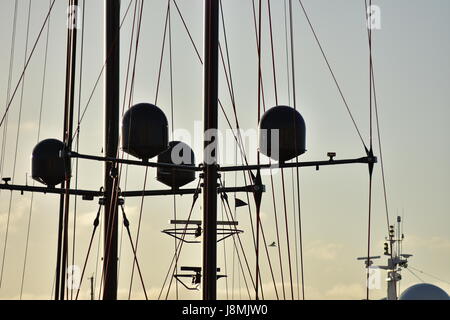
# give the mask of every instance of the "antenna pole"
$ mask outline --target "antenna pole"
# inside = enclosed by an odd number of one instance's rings
[[[118,148],[119,124],[119,56],[120,43],[119,36],[120,12],[120,0],[105,0],[105,59],[106,63],[105,70],[104,109],[104,151],[106,157],[116,157]],[[104,241],[104,258],[103,273],[104,277],[103,300],[117,300],[117,292],[118,226],[117,178],[117,163],[105,162],[104,169],[105,224]]]
[[[218,63],[219,19],[219,0],[204,0],[204,173],[203,196],[203,219],[204,223],[203,244],[203,300],[216,300],[217,282],[217,181],[218,176],[217,167],[217,138],[218,116]]]

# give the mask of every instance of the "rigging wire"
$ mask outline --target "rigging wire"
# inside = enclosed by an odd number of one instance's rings
[[[408,268],[411,269],[412,269],[418,272],[428,276],[434,279],[445,283],[450,285],[450,281],[445,280],[441,278],[416,268],[409,265],[408,264]]]
[[[225,274],[228,275],[227,260],[226,242],[222,241],[223,243],[223,253],[225,269]],[[228,277],[225,277],[226,293],[226,298],[228,301],[229,297],[228,282]],[[221,206],[221,218],[223,222],[224,220],[224,209],[222,204]],[[225,183],[225,172],[224,175],[224,185]]]
[[[295,170],[296,172],[297,197],[298,219],[299,247],[300,249],[300,264],[302,295],[302,299],[305,300],[304,271],[303,247],[302,232],[301,206],[300,199],[300,186],[299,169],[297,166]],[[289,0],[289,15],[290,35],[291,47],[290,45],[291,52],[292,86],[293,106],[296,111],[297,108],[296,92],[295,71],[294,46],[293,28],[292,5],[292,0]],[[296,124],[293,117],[294,129]],[[298,162],[298,156],[296,156],[296,162]],[[297,258],[297,249],[296,251],[296,260]],[[294,216],[295,214],[295,206],[294,208]],[[293,139],[296,140],[296,135]],[[283,176],[283,168],[282,171],[282,178]],[[284,181],[283,186],[284,188]]]
[[[201,180],[199,179],[197,186],[195,189],[196,190],[193,196],[193,200],[190,208],[186,223],[184,227],[183,232],[181,236],[181,240],[178,242],[178,246],[176,252],[173,256],[164,279],[163,284],[160,291],[158,297],[159,301],[164,290],[164,288],[168,279],[175,261],[178,261],[183,245],[187,230],[188,226],[189,221],[190,223],[191,216],[200,192],[200,184]],[[170,287],[176,270],[174,267],[172,272],[171,279],[169,284],[169,288],[167,289],[166,300],[170,291]]]
[[[131,65],[131,61],[133,49],[133,42],[134,38],[136,21],[137,9],[137,1],[133,1],[135,2],[133,18],[132,24],[132,28],[130,40],[128,58],[126,76],[124,94],[122,109],[122,118],[125,111],[125,107],[127,103],[127,99],[128,87]],[[123,238],[124,225],[121,224],[119,252],[118,254],[119,258],[118,265],[118,277],[120,274],[121,258],[122,254]],[[125,166],[125,175],[124,190],[127,190],[128,174],[128,170],[129,166],[127,163]],[[133,88],[130,88],[130,97],[129,101],[128,108],[132,105],[132,98],[131,96]],[[122,165],[120,168],[120,174],[122,174]],[[130,157],[127,153],[127,159]],[[123,158],[123,151],[122,156]],[[130,128],[131,131],[131,125]],[[129,0],[132,1],[134,0]]]
[[[37,45],[44,29],[48,21],[51,12],[53,8],[54,4],[56,0],[53,0],[53,1],[50,7],[42,25],[40,30],[28,57],[25,64],[18,81],[12,94],[6,106],[5,111],[0,121],[0,127],[2,126],[8,113],[15,96],[20,85],[23,79],[28,66]]]
[[[78,300],[78,298],[81,287],[85,272],[88,261],[96,231],[99,225],[100,221],[100,217],[102,205],[99,205],[93,224],[94,227],[91,235],[89,243],[87,252],[83,266],[83,267],[78,285],[77,291],[76,293],[75,300]]]
[[[84,40],[85,6],[85,0],[83,0],[82,5],[82,18],[81,35],[80,58],[80,69],[78,97],[77,119],[77,123],[81,122],[80,121],[81,101],[82,90],[83,68],[84,46]],[[76,195],[74,198],[73,230],[72,239],[72,265],[75,265],[76,233],[77,211],[77,202],[78,198]],[[79,160],[77,157],[75,160],[75,189],[79,188],[78,187],[78,178]],[[79,150],[80,131],[78,128],[76,135],[76,151],[78,154]],[[72,268],[72,278],[74,275],[74,268]],[[71,299],[73,299],[73,289],[71,292]]]
[[[16,170],[17,158],[18,149],[20,134],[21,123],[21,119],[23,106],[23,100],[25,84],[25,77],[23,77],[21,88],[17,126],[16,139],[14,156],[13,165],[12,178],[12,182],[14,182]],[[4,244],[2,258],[2,262],[0,276],[0,288],[3,281],[4,269],[7,250],[8,241],[9,237],[9,229],[11,213],[13,192],[11,191],[9,199],[9,203],[8,210],[6,227]],[[26,35],[25,40],[24,69],[26,65],[26,59],[28,51],[29,34],[30,27],[31,7],[31,0],[28,3],[27,20]]]
[[[327,57],[319,39],[310,19],[308,14],[303,4],[302,0],[298,0],[300,5],[311,30],[318,46],[325,61],[332,77],[347,111],[355,129],[362,143],[367,151],[367,147],[355,120],[346,99],[342,91],[338,81],[332,68]]]
[[[257,89],[258,99],[257,107],[258,113],[258,124],[260,120],[261,96],[261,49],[262,45],[261,40],[262,22],[261,16],[262,2],[263,1],[259,0],[258,19],[258,70],[258,91]],[[260,240],[259,242],[260,226],[260,205],[257,204],[256,213],[256,273],[256,281],[255,296],[256,300],[259,300],[259,278],[260,274],[259,259],[259,248]],[[257,162],[259,166],[260,160],[260,154],[257,150]]]
[[[415,277],[420,281],[423,283],[424,283],[424,280],[418,276],[418,275],[408,268],[405,269],[408,271]]]
[[[171,131],[172,141],[174,141],[174,107],[173,84],[173,70],[172,47],[172,35],[171,12],[171,1],[169,0],[168,26],[168,32],[169,54],[169,64],[170,100],[171,122]],[[174,219],[176,222],[177,218],[176,195],[174,193],[173,198],[173,211]],[[176,301],[179,297],[179,285],[178,280],[175,285]],[[174,237],[174,254],[176,251],[178,238]],[[175,232],[177,232],[177,225],[175,225]],[[176,262],[175,269],[177,269],[178,265]]]
[[[40,139],[42,119],[44,96],[46,79],[47,64],[48,52],[48,48],[50,29],[50,16],[47,27],[44,55],[43,72],[41,92],[40,102],[38,123],[37,138],[38,143]],[[34,193],[32,193],[31,196],[29,213],[27,227],[27,232],[25,249],[24,258],[21,281],[20,300],[22,299],[23,291],[25,280],[26,268],[28,255],[28,251],[30,235],[31,228],[32,214],[34,199]],[[34,179],[32,185],[36,185]],[[49,7],[51,4],[51,0],[49,0]],[[52,294],[53,297],[53,291]]]
[[[370,46],[369,45],[370,62],[371,86],[373,89],[373,102],[374,106],[377,135],[379,153],[381,172],[383,189],[384,203],[385,207],[387,228],[389,233],[389,227],[390,223],[387,195],[387,191],[385,175],[383,156],[382,149],[381,135],[380,131],[379,120],[378,107],[374,72],[372,52],[372,32],[368,29],[367,33]],[[366,21],[368,22],[369,17],[368,14],[367,0],[364,0],[366,13]]]
[[[137,258],[137,254],[135,246],[134,246],[131,234],[129,227],[129,220],[127,219],[123,205],[120,205],[122,212],[124,225],[127,231],[128,237],[130,241],[130,245],[131,245],[134,257],[134,261],[136,265],[138,273],[143,289],[143,290],[146,300],[148,300],[148,296],[146,290],[144,280],[143,278],[141,269]]]
[[[16,35],[17,23],[17,14],[18,0],[15,0],[14,9],[12,28],[11,46],[10,53],[10,60],[9,65],[8,80],[6,96],[6,105],[10,99],[12,79],[13,68],[14,64]],[[3,172],[5,159],[5,153],[7,141],[8,116],[5,121],[5,125],[3,129],[2,141],[0,161],[0,176],[3,176]],[[1,287],[1,281],[0,284]]]
[[[115,46],[116,41],[117,42],[118,38],[116,37],[113,44],[110,49],[97,77],[93,87],[91,91],[90,92],[89,97],[84,108],[83,107],[83,111],[81,114],[80,121],[78,124],[77,130],[75,132],[72,138],[73,140],[77,132],[78,128],[80,128],[81,123],[84,118],[98,85],[102,76],[107,63],[112,54],[113,50],[112,50]],[[119,30],[121,29],[124,22],[128,15],[133,0],[130,0],[126,10],[119,26]]]
[[[112,199],[110,207],[106,209],[109,211],[109,216],[112,218],[104,222],[107,223],[108,221],[108,229],[111,230],[113,226],[113,222],[117,219],[118,210],[118,187],[120,184],[121,175],[122,171],[122,163],[119,166],[118,174],[113,180],[112,190],[110,196],[111,200]],[[107,235],[109,237],[105,241],[105,256],[104,258],[108,257],[111,246],[113,240],[112,236],[113,234],[112,232]],[[136,58],[134,62],[132,81],[131,85],[129,101],[131,103],[134,81]],[[106,264],[103,265],[102,272],[102,282],[104,277],[106,277],[106,272],[108,269],[109,258]],[[119,35],[117,35],[108,53],[107,61],[112,53]],[[120,29],[126,17],[132,2],[130,2],[123,20],[119,27],[119,32],[120,34]],[[143,2],[141,2],[140,13],[140,20],[141,22],[143,7]],[[119,150],[117,148],[116,157],[119,157]],[[106,65],[106,61],[103,66],[102,71]],[[138,36],[136,41],[138,44]],[[122,150],[122,157],[124,152]],[[114,212],[111,214],[112,209]]]

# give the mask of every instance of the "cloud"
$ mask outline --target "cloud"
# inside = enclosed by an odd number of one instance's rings
[[[415,235],[409,235],[405,240],[405,246],[413,248],[425,248],[433,250],[450,250],[450,239],[443,237],[439,236],[423,237]]]
[[[339,243],[327,243],[320,240],[317,240],[310,243],[306,249],[305,254],[320,260],[330,261],[336,259],[339,253],[343,249],[343,245]]]
[[[330,289],[325,292],[325,297],[329,299],[346,300],[362,300],[365,296],[365,287],[359,283],[354,283],[350,284],[338,284],[334,286]]]

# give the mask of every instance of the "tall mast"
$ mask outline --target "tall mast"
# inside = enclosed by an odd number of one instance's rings
[[[73,129],[74,97],[76,62],[77,17],[78,0],[69,0],[68,22],[66,60],[66,73],[65,94],[64,115],[63,138],[66,150],[71,150]],[[59,219],[58,232],[57,265],[55,291],[55,300],[64,300],[66,289],[66,273],[68,250],[68,231],[69,209],[69,203],[70,197],[68,193],[62,193],[60,197]],[[70,171],[66,176],[65,181],[61,184],[61,188],[66,189],[70,189]]]
[[[204,91],[204,158],[203,215],[204,228],[203,239],[203,300],[216,300],[217,283],[217,176],[217,149],[209,154],[207,146],[213,141],[217,148],[217,138],[216,132],[218,125],[218,63],[219,17],[219,0],[204,0]]]
[[[120,0],[105,0],[105,59],[106,63],[105,70],[104,105],[104,151],[106,157],[117,157],[119,130],[119,58],[120,40],[119,36],[120,14]],[[104,277],[103,300],[117,300],[117,292],[118,222],[117,179],[114,178],[117,174],[117,163],[105,162],[104,169],[104,209],[105,214],[104,245],[104,256],[103,273]]]

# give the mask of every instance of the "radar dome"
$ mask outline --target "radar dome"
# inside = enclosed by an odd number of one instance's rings
[[[426,283],[421,283],[412,286],[407,289],[400,295],[399,300],[450,300],[449,295],[442,289],[434,285]]]
[[[56,139],[45,139],[37,144],[34,148],[32,152],[31,166],[32,176],[33,179],[42,183],[50,187],[52,187],[63,182],[66,178],[66,174],[70,176],[70,162],[60,157],[60,152],[65,149],[64,143]]]
[[[122,149],[127,153],[138,158],[146,160],[152,158],[167,149],[168,145],[168,121],[163,111],[155,105],[148,103],[140,103],[131,107],[124,115],[122,121]]]
[[[195,156],[193,150],[185,143],[178,141],[170,141],[168,149],[158,155],[158,163],[175,164],[195,167]],[[195,180],[195,171],[181,169],[158,167],[157,172],[157,180],[175,189]]]
[[[260,152],[269,157],[275,160],[282,162],[289,160],[304,153],[306,150],[306,128],[304,119],[298,111],[291,107],[287,106],[275,106],[265,112],[260,121],[259,146]],[[276,146],[276,135],[275,130],[278,130],[278,146]]]

